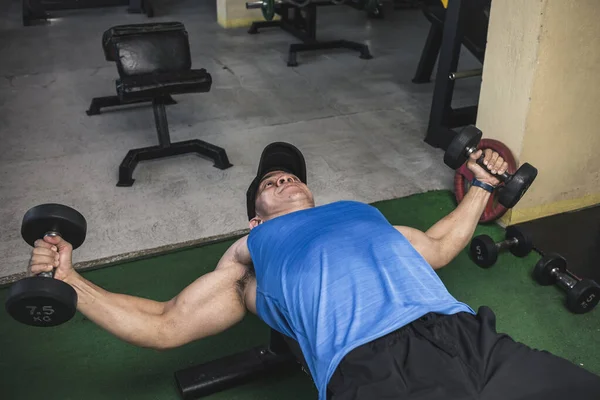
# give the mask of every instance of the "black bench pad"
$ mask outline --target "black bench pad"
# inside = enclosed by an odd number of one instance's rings
[[[211,75],[204,69],[190,70],[178,72],[171,72],[155,74],[149,74],[125,77],[116,81],[118,95],[124,100],[130,100],[138,98],[151,98],[164,96],[172,94],[176,94],[206,92],[210,91],[212,83]]]

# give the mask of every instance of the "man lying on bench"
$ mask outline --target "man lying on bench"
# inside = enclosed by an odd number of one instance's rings
[[[35,274],[56,268],[55,277],[73,286],[79,297],[78,310],[100,326],[123,340],[138,346],[160,349],[172,348],[222,332],[242,320],[247,310],[255,313],[270,326],[298,343],[321,399],[530,399],[600,399],[600,377],[557,356],[532,349],[495,330],[495,316],[489,308],[481,307],[477,313],[449,293],[434,270],[449,264],[469,242],[491,194],[486,185],[497,186],[498,180],[475,162],[482,152],[473,153],[467,164],[477,180],[457,208],[425,232],[405,226],[392,226],[376,208],[356,201],[340,201],[316,207],[312,194],[307,186],[305,160],[299,150],[287,143],[273,143],[264,149],[257,173],[246,194],[250,233],[237,241],[225,252],[214,271],[200,277],[170,301],[160,302],[109,292],[84,279],[71,266],[71,246],[59,237],[48,237],[36,243],[30,265],[31,272]],[[502,174],[508,167],[501,156],[487,149],[484,156],[488,170]]]

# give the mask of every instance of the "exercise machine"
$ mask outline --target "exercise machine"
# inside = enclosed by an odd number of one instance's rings
[[[454,136],[453,128],[461,127],[476,123],[477,105],[453,108],[452,103],[455,82],[460,79],[479,77],[482,73],[482,68],[465,71],[457,71],[462,45],[483,65],[487,38],[491,0],[454,0],[442,2],[438,0],[428,0],[424,2],[423,11],[426,17],[432,23],[415,75],[412,81],[418,84],[430,82],[434,66],[439,57],[429,121],[426,135],[425,142],[436,148],[446,149]]]
[[[291,67],[297,66],[297,53],[304,51],[345,48],[359,52],[362,59],[371,59],[372,56],[367,45],[361,43],[345,40],[319,41],[316,36],[317,22],[317,7],[345,4],[343,0],[305,0],[301,5],[291,0],[282,1],[266,0],[247,2],[246,9],[261,9],[265,21],[254,21],[247,33],[252,34],[257,34],[259,28],[278,27],[291,34],[304,43],[290,44],[287,65]],[[273,20],[275,15],[281,16],[280,20]]]
[[[153,109],[158,145],[129,150],[120,165],[118,187],[131,187],[134,183],[133,173],[139,162],[195,153],[205,159],[212,160],[214,168],[225,169],[232,167],[225,149],[199,139],[172,142],[170,134],[165,106],[176,104],[173,95],[210,92],[213,77],[204,68],[192,69],[192,65],[188,33],[182,22],[168,22],[121,25],[115,26],[105,31],[102,37],[102,48],[107,61],[114,62],[119,76],[115,83],[117,94],[93,98],[86,113],[89,116],[99,115],[103,108],[125,106],[138,103],[151,103]]]

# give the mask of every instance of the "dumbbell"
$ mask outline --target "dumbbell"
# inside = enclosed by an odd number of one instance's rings
[[[488,235],[480,235],[475,237],[470,244],[470,253],[473,260],[477,265],[483,268],[487,268],[493,266],[496,262],[500,251],[507,249],[514,255],[518,257],[526,257],[531,251],[533,246],[531,237],[528,232],[521,228],[514,226],[510,226],[506,229],[505,236],[505,240],[497,243]]]
[[[514,207],[526,192],[537,176],[538,170],[529,163],[525,163],[512,175],[506,172],[502,174],[494,175],[504,184],[497,188],[498,194],[498,202],[506,208],[510,208]],[[477,151],[477,147],[482,137],[482,132],[476,127],[471,125],[466,127],[459,133],[454,138],[446,150],[444,156],[444,163],[453,169],[457,169],[463,165],[469,158],[471,154]],[[487,171],[487,166],[483,165],[484,154],[475,162]]]
[[[266,21],[270,21],[274,18],[275,12],[275,8],[281,4],[281,1],[275,2],[275,0],[261,0],[259,1],[252,1],[246,3],[246,9],[261,9],[263,16]]]
[[[54,278],[54,271],[50,272],[43,272],[33,277],[22,278],[10,287],[5,305],[7,312],[17,321],[30,326],[45,327],[55,326],[69,321],[76,314],[77,300],[77,292],[68,284]],[[85,218],[77,211],[67,206],[49,203],[36,206],[27,211],[22,221],[21,232],[23,238],[29,245],[34,246],[36,240],[49,236],[59,236],[71,244],[74,250],[84,242],[86,236],[87,224]]]
[[[600,299],[600,286],[592,280],[588,279],[580,279],[567,270],[567,263],[565,258],[553,252],[542,257],[535,266],[533,272],[533,278],[541,285],[546,286],[556,284],[567,292],[567,299],[566,304],[568,309],[572,312],[578,314],[586,313],[592,310],[598,303]]]

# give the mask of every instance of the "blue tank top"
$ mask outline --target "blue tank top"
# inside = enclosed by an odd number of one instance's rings
[[[296,340],[300,345],[321,399],[325,400],[328,381],[342,358],[353,349],[402,327],[430,312],[449,314],[460,312],[475,313],[470,307],[454,298],[447,290],[435,272],[399,231],[395,229],[375,207],[355,201],[338,201],[330,204],[290,213],[270,220],[251,230],[247,242],[255,270],[257,283],[256,304],[258,316],[272,328]]]

